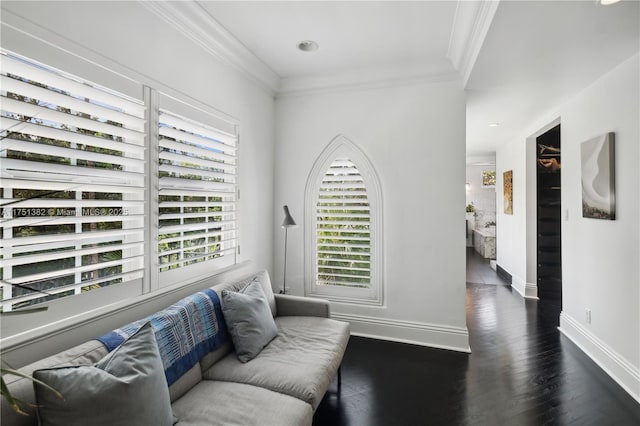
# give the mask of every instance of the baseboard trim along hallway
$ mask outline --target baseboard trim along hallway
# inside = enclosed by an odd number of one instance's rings
[[[539,299],[537,294],[538,290],[537,285],[532,283],[528,283],[524,280],[518,276],[514,276],[512,280],[512,287],[522,296],[526,298],[535,299]]]
[[[575,319],[563,311],[560,315],[560,325],[559,330],[587,355],[601,368],[640,404],[640,370],[612,349],[600,339],[598,338]]]
[[[467,327],[456,327],[385,318],[332,312],[332,318],[351,323],[351,335],[412,344],[435,348],[451,350],[467,353],[471,352],[468,342],[469,338]]]

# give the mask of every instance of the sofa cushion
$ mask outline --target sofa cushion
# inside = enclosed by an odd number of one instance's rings
[[[235,425],[249,426],[253,425],[266,426],[310,426],[312,422],[313,411],[310,405],[298,399],[265,389],[245,384],[205,380],[201,382],[185,395],[173,403],[172,408],[178,420],[177,426],[228,426]]]
[[[231,354],[219,361],[203,373],[203,379],[220,380],[251,384],[299,398],[317,408],[340,364],[349,338],[349,324],[326,318],[288,316],[286,317],[277,317],[278,335],[251,362],[244,364]]]
[[[37,418],[35,406],[35,395],[32,381],[18,376],[10,375],[5,375],[4,379],[13,396],[25,402],[19,406],[28,414],[23,416],[11,409],[5,398],[1,398],[2,406],[0,412],[0,424],[4,425],[21,426],[31,426],[37,424]],[[38,369],[50,368],[62,366],[88,364],[92,364],[106,356],[108,352],[102,343],[96,340],[92,340],[76,346],[52,356],[43,359],[19,369],[19,371],[27,375],[31,376],[32,372]]]
[[[200,363],[201,371],[205,371],[211,367],[214,363],[221,359],[228,354],[233,351],[233,347],[231,342],[227,342],[226,344],[219,348],[202,357]]]
[[[222,290],[222,310],[227,327],[231,335],[237,357],[242,363],[247,362],[254,358],[277,334],[277,328],[272,316],[269,306],[259,281],[256,279],[238,293],[228,290]]]
[[[170,400],[173,402],[183,396],[187,392],[194,386],[202,380],[202,373],[201,364],[199,363],[195,365],[171,385],[169,387]]]
[[[256,273],[251,273],[233,281],[220,284],[213,286],[212,289],[221,295],[222,291],[226,290],[238,292],[246,287],[255,280],[259,281],[262,287],[266,299],[268,303],[273,317],[277,316],[277,310],[275,298],[273,292],[269,275],[265,269]]]
[[[151,324],[147,323],[115,350],[94,365],[65,367],[33,371],[33,376],[49,385],[62,394],[64,400],[50,390],[38,384],[35,385],[39,421],[42,426],[64,425],[68,426],[77,425],[107,426],[120,425],[173,425],[173,420],[168,389],[159,352]]]

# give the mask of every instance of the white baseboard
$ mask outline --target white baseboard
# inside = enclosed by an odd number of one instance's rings
[[[560,325],[559,330],[586,354],[615,381],[638,402],[640,403],[640,368],[634,366],[567,313],[563,312],[560,315]]]
[[[409,321],[331,312],[332,318],[350,323],[352,335],[413,344],[424,346],[470,353],[468,329],[464,327],[457,327],[437,325],[425,323]]]
[[[538,289],[536,284],[528,283],[524,280],[518,276],[513,275],[512,278],[512,288],[516,290],[519,294],[525,298],[538,299],[537,291]]]

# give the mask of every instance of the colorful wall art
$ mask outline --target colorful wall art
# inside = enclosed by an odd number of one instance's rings
[[[514,171],[510,170],[503,173],[504,197],[504,213],[508,215],[513,215],[513,172]]]

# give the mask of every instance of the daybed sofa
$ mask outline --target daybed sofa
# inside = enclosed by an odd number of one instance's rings
[[[240,362],[230,339],[220,347],[202,356],[197,363],[168,387],[174,421],[178,426],[205,425],[239,425],[284,426],[311,425],[313,414],[338,371],[349,337],[348,324],[330,319],[329,303],[325,300],[273,294],[267,271],[262,271],[235,281],[211,287],[221,299],[224,292],[240,292],[253,282],[259,281],[277,326],[277,335],[249,362]],[[22,368],[22,372],[29,374],[36,370],[49,369],[67,365],[92,365],[110,355],[104,343],[92,340]],[[27,416],[16,414],[3,399],[1,425],[6,426],[38,425],[36,408],[26,406]],[[34,385],[30,380],[13,376],[4,376],[9,389],[14,396],[28,402],[35,402]],[[146,426],[131,422],[131,426]]]

